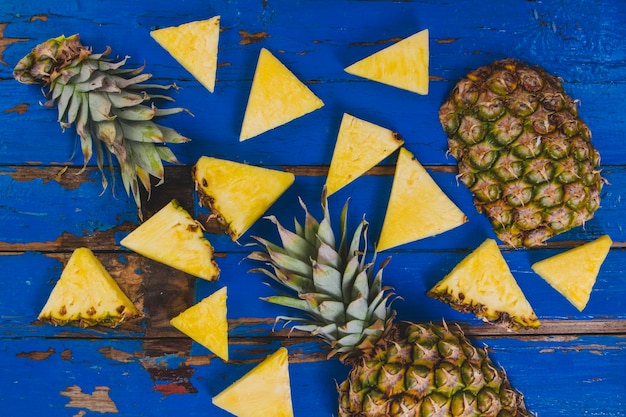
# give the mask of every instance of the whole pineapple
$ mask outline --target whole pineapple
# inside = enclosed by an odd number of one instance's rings
[[[488,216],[497,235],[503,242],[513,247],[529,247],[538,245],[555,235],[585,223],[599,207],[603,179],[599,171],[600,155],[590,142],[591,133],[587,125],[578,117],[577,102],[565,93],[560,79],[549,74],[544,69],[511,59],[503,59],[474,70],[458,82],[439,110],[439,119],[448,138],[449,153],[457,159],[460,180],[472,191],[477,209]]]
[[[305,220],[303,225],[296,220],[295,232],[287,230],[275,218],[270,217],[276,226],[283,246],[255,237],[264,250],[251,253],[249,258],[266,263],[267,267],[255,269],[293,292],[293,296],[285,295],[269,296],[267,301],[300,310],[305,316],[279,318],[296,323],[293,328],[317,335],[330,345],[330,356],[337,356],[352,367],[347,379],[339,387],[339,416],[401,416],[405,417],[446,416],[529,416],[520,393],[512,388],[504,372],[492,363],[485,350],[474,346],[458,329],[438,324],[396,323],[390,305],[394,292],[382,284],[382,273],[386,260],[374,274],[375,257],[367,262],[367,223],[364,218],[351,236],[347,230],[347,204],[341,215],[339,240],[335,237],[326,199],[323,199],[324,216],[320,223],[305,209]]]
[[[93,54],[90,48],[82,45],[77,34],[68,37],[62,36],[50,39],[38,45],[15,65],[13,75],[17,81],[27,84],[43,84],[49,99],[44,105],[51,107],[57,105],[59,123],[64,130],[74,124],[80,138],[85,167],[91,158],[95,147],[97,165],[102,175],[103,188],[108,186],[103,170],[105,162],[111,167],[113,154],[118,160],[125,189],[128,195],[132,195],[138,208],[141,209],[139,180],[149,193],[151,189],[150,175],[163,181],[164,175],[163,161],[174,163],[178,162],[172,151],[164,144],[186,142],[190,140],[170,128],[156,124],[152,119],[181,112],[183,108],[158,109],[154,104],[146,105],[153,99],[171,100],[168,96],[147,94],[146,89],[169,89],[171,85],[143,84],[152,74],[142,73],[143,67],[132,69],[124,68],[127,57],[118,61],[107,59],[111,51],[109,47],[102,54]]]

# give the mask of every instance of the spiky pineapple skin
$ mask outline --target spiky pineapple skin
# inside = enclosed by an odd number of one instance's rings
[[[395,328],[390,333],[390,339],[370,354],[355,362],[347,379],[339,385],[339,417],[376,417],[391,416],[414,417],[441,416],[484,416],[513,417],[530,416],[524,404],[522,394],[512,388],[504,371],[493,364],[486,351],[473,345],[459,329],[449,327],[444,324],[426,324],[405,323],[403,329]]]
[[[591,142],[591,130],[578,114],[577,102],[565,93],[560,79],[546,72],[543,68],[511,59],[503,59],[476,69],[459,81],[439,111],[439,119],[448,139],[449,152],[458,162],[458,178],[472,191],[477,211],[487,214],[498,237],[510,247],[530,247],[539,245],[554,236],[581,225],[593,217],[600,204],[600,194],[604,181],[600,174],[600,155]]]

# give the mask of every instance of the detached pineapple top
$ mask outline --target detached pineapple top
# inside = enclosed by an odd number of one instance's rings
[[[155,99],[172,100],[164,95],[149,95],[145,90],[158,89],[169,89],[172,85],[143,84],[151,78],[151,74],[142,73],[143,68],[124,69],[127,57],[118,61],[107,59],[111,51],[109,47],[102,54],[93,54],[90,48],[82,45],[78,35],[62,36],[50,39],[38,45],[15,66],[14,79],[26,84],[43,84],[49,99],[44,105],[58,107],[58,120],[62,128],[68,128],[74,124],[81,141],[85,167],[95,151],[97,165],[101,172],[103,187],[108,187],[103,168],[105,163],[112,167],[112,156],[116,157],[119,163],[123,182],[127,194],[132,195],[139,210],[141,206],[139,181],[149,193],[151,189],[151,175],[163,182],[164,170],[162,162],[179,163],[172,151],[164,145],[168,143],[181,143],[190,140],[172,129],[155,123],[154,118],[182,112],[182,108],[159,109],[153,104],[145,104]]]

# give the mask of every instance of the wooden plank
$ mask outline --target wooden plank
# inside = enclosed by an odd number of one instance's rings
[[[120,237],[134,228],[139,221],[134,203],[119,188],[122,179],[116,178],[118,185],[114,196],[108,190],[103,194],[98,171],[90,169],[76,181],[75,175],[79,168],[70,168],[57,180],[61,167],[11,167],[0,167],[0,185],[6,192],[0,196],[0,213],[7,223],[0,231],[0,251],[49,250],[70,250],[80,244],[99,250],[117,250]],[[495,237],[486,217],[476,212],[470,192],[455,179],[455,168],[428,166],[434,179],[468,217],[468,223],[445,234],[404,245],[389,252],[430,249],[443,250],[465,250],[476,247],[487,237]],[[614,248],[624,247],[626,236],[622,225],[626,219],[623,200],[619,191],[626,186],[626,170],[621,166],[611,166],[602,171],[609,183],[603,188],[601,207],[585,226],[573,229],[550,240],[550,247],[571,247],[608,233],[614,241]],[[370,223],[370,242],[374,242],[381,229],[392,180],[393,167],[381,167],[344,188],[329,199],[332,209],[338,213],[346,200],[350,200],[349,218],[352,224],[359,222],[364,214]],[[243,248],[222,235],[214,222],[207,222],[208,211],[198,206],[191,179],[189,166],[168,167],[165,174],[171,181],[154,189],[145,207],[146,217],[175,197],[199,220],[203,222],[216,249],[221,252],[241,252]],[[293,216],[302,216],[298,198],[302,198],[316,216],[321,216],[319,201],[325,178],[326,167],[309,168],[300,166],[271,167],[294,172],[297,176],[296,183],[267,211],[289,225]],[[246,244],[252,235],[271,236],[274,232],[270,222],[260,220],[240,241]],[[65,222],[69,209],[72,213],[72,225]],[[531,251],[540,254],[543,249],[539,248]]]
[[[596,2],[589,12],[598,17],[581,22],[578,15],[568,13],[556,2],[518,6],[518,13],[508,13],[511,2],[503,2],[503,9],[487,12],[468,1],[432,5],[421,2],[408,2],[399,6],[393,2],[352,2],[348,13],[332,1],[298,4],[299,12],[279,12],[265,23],[257,17],[273,13],[259,3],[236,2],[227,8],[204,7],[199,15],[197,1],[185,5],[184,12],[162,0],[151,5],[156,15],[124,6],[127,12],[116,18],[103,16],[97,7],[79,11],[85,18],[101,24],[86,26],[70,16],[78,10],[68,1],[59,10],[67,14],[51,14],[44,20],[25,13],[6,26],[6,38],[31,38],[27,41],[13,43],[5,50],[4,59],[9,65],[0,69],[2,87],[0,96],[5,104],[0,133],[3,137],[6,162],[66,163],[75,153],[74,163],[81,163],[76,137],[69,129],[63,134],[55,121],[56,112],[40,108],[41,94],[39,87],[21,85],[11,79],[11,67],[41,39],[58,35],[58,27],[70,33],[77,32],[98,51],[110,45],[119,56],[129,54],[136,65],[147,62],[147,70],[165,84],[174,81],[182,88],[173,95],[177,104],[190,109],[196,116],[178,115],[164,121],[193,139],[193,143],[174,147],[182,162],[191,165],[202,153],[277,166],[290,164],[295,150],[308,149],[299,158],[301,163],[309,165],[328,164],[342,112],[347,111],[400,132],[407,141],[407,146],[428,164],[450,164],[445,154],[445,137],[438,123],[436,111],[456,81],[471,69],[509,55],[544,65],[565,80],[567,91],[581,101],[581,115],[591,125],[595,143],[602,153],[606,164],[624,163],[626,155],[615,132],[624,130],[626,118],[619,110],[625,87],[620,67],[624,52],[609,29],[618,27],[625,13],[624,4],[608,1]],[[270,48],[327,103],[323,109],[267,134],[240,145],[238,135],[258,51],[262,47]],[[342,68],[411,32],[429,27],[433,41],[431,93],[423,97],[349,76]],[[222,13],[223,30],[216,93],[211,95],[148,36],[150,28]],[[268,32],[261,41],[242,45],[240,31],[247,33]],[[22,147],[23,138],[15,133],[28,123],[30,147]],[[441,23],[461,12],[468,17],[453,27]],[[568,10],[591,9],[583,0],[576,0]],[[506,15],[506,19],[493,26],[494,20]]]
[[[148,351],[144,340],[93,340],[88,343],[73,339],[30,339],[0,342],[4,354],[0,356],[0,364],[5,370],[0,386],[3,392],[11,392],[10,409],[28,410],[41,415],[53,414],[65,408],[74,413],[114,412],[114,407],[120,415],[152,416],[151,405],[158,404],[160,413],[173,414],[184,408],[187,416],[207,415],[224,416],[228,414],[211,405],[210,398],[249,370],[264,357],[279,347],[281,343],[236,345],[233,350],[233,361],[226,364],[196,345],[189,351]],[[565,337],[537,340],[526,340],[481,338],[477,343],[487,345],[495,362],[505,367],[513,385],[524,393],[527,406],[538,415],[569,416],[573,410],[584,410],[589,415],[625,416],[621,399],[626,386],[621,374],[626,364],[624,337],[611,336],[595,337]],[[285,345],[290,353],[290,369],[295,415],[333,415],[336,411],[335,382],[345,379],[348,370],[336,360],[327,361],[315,353],[318,347],[310,342],[290,339]],[[538,383],[536,373],[546,376]]]
[[[257,264],[244,259],[252,235],[277,237],[272,222],[258,221],[238,245],[220,233],[197,204],[189,169],[200,155],[210,155],[290,171],[298,175],[294,184],[269,211],[288,226],[301,212],[297,198],[301,196],[315,216],[320,214],[319,200],[342,113],[348,112],[397,131],[439,184],[468,215],[469,223],[453,231],[380,254],[378,260],[393,256],[384,276],[402,298],[393,303],[401,320],[446,322],[460,327],[493,354],[537,415],[568,416],[573,414],[625,416],[626,310],[624,203],[626,149],[619,133],[626,128],[623,37],[626,3],[606,0],[480,2],[295,0],[285,3],[261,0],[150,2],[58,0],[51,4],[6,0],[0,4],[0,259],[0,344],[1,356],[0,401],[8,415],[84,415],[111,413],[138,416],[159,414],[228,415],[211,405],[210,398],[281,345],[289,348],[295,412],[299,416],[336,415],[335,382],[344,379],[348,369],[335,360],[325,361],[327,348],[318,340],[275,323],[273,317],[287,312],[258,298],[273,293],[261,275],[247,272]],[[608,182],[602,194],[602,206],[593,220],[533,250],[502,249],[508,264],[543,323],[538,330],[507,332],[427,297],[425,292],[492,232],[486,219],[474,210],[470,193],[456,182],[455,160],[446,155],[446,139],[437,120],[437,109],[455,83],[471,69],[510,55],[542,66],[564,79],[565,90],[580,101],[580,114],[592,130]],[[102,192],[100,175],[92,164],[85,170],[74,130],[60,128],[54,110],[43,108],[40,87],[19,85],[12,77],[13,65],[37,43],[60,34],[77,34],[98,53],[110,44],[114,56],[130,55],[130,66],[145,66],[159,84],[177,83],[171,106],[182,106],[194,113],[171,116],[161,121],[193,139],[191,143],[171,146],[183,165],[167,168],[167,180],[144,205],[146,218],[175,197],[205,225],[223,272],[218,282],[201,281],[120,248],[119,240],[139,223],[134,203],[124,195],[118,173],[116,193]],[[115,329],[56,327],[41,324],[35,319],[73,249],[79,246],[91,247],[146,316]],[[241,144],[238,135],[258,53],[261,47],[270,49],[326,103],[321,110]],[[348,75],[342,68],[424,27],[431,33],[431,88],[428,96],[420,96]],[[529,269],[532,263],[607,233],[615,240],[584,312],[579,312]],[[220,14],[222,18],[216,93],[210,94],[148,35],[150,30]],[[170,317],[224,285],[229,289],[229,326],[232,361],[225,363],[168,325]],[[393,156],[329,200],[336,217],[346,198],[351,197],[349,221],[354,225],[367,213],[372,245],[380,231],[395,161]]]

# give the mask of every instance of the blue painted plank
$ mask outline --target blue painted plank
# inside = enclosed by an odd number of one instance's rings
[[[619,110],[624,91],[622,64],[625,53],[623,45],[613,40],[626,7],[618,2],[589,2],[581,0],[567,8],[556,2],[526,3],[511,11],[514,3],[504,2],[494,10],[487,3],[478,7],[472,2],[441,4],[378,2],[350,2],[350,8],[338,6],[335,2],[301,2],[286,11],[271,5],[263,9],[259,2],[233,2],[226,8],[217,3],[208,7],[197,2],[186,3],[183,8],[163,2],[155,2],[147,10],[124,6],[126,12],[117,17],[107,16],[99,6],[77,10],[72,2],[65,2],[56,13],[31,21],[32,14],[46,13],[46,9],[28,8],[12,19],[9,11],[3,13],[11,22],[6,29],[6,37],[29,39],[9,46],[3,55],[8,65],[0,68],[4,88],[0,92],[8,110],[21,103],[30,104],[28,112],[17,116],[14,112],[1,113],[2,144],[7,163],[66,163],[74,151],[75,139],[71,132],[61,133],[54,120],[54,112],[36,108],[42,99],[39,88],[23,86],[11,80],[12,66],[38,42],[58,34],[80,32],[84,40],[99,50],[110,44],[117,55],[129,54],[136,65],[147,62],[147,70],[164,83],[174,81],[183,88],[174,95],[179,105],[189,108],[197,117],[176,116],[167,123],[193,138],[193,144],[175,147],[183,163],[193,163],[199,154],[211,154],[263,164],[291,165],[293,149],[307,149],[298,164],[328,164],[341,113],[349,111],[403,133],[409,145],[422,153],[426,164],[452,164],[445,156],[445,138],[436,117],[438,107],[459,77],[471,69],[508,55],[542,65],[563,78],[568,92],[581,101],[581,115],[591,126],[597,147],[603,152],[605,164],[612,165],[626,160],[623,148],[614,132],[625,129],[624,115]],[[238,135],[257,56],[261,46],[271,49],[300,77],[327,103],[323,109],[243,144],[238,143]],[[427,27],[432,32],[432,92],[424,97],[353,77],[342,71],[345,66],[385,46],[391,41]],[[211,95],[150,38],[149,31],[158,26],[209,17],[215,14],[224,15],[216,94]],[[266,31],[269,36],[258,43],[240,45],[240,30],[248,32]],[[13,134],[26,122],[36,146],[23,148],[23,138]],[[583,8],[593,17],[583,20],[567,11]],[[79,21],[71,17],[79,11],[82,17]],[[450,19],[462,13],[464,19]],[[85,20],[94,21],[94,25],[85,25]],[[81,163],[79,156],[72,162]]]
[[[194,280],[122,250],[117,243],[138,222],[134,206],[118,188],[117,199],[108,193],[101,197],[100,177],[92,168],[77,180],[53,177],[64,166],[81,167],[82,159],[73,130],[60,131],[54,112],[38,106],[43,98],[38,87],[20,85],[11,78],[12,66],[36,44],[50,37],[78,32],[97,52],[110,45],[119,57],[129,53],[132,66],[145,63],[157,82],[178,84],[181,88],[171,95],[196,115],[175,115],[163,121],[194,139],[191,143],[172,147],[185,166],[204,154],[277,168],[314,168],[315,175],[299,175],[294,185],[269,211],[288,225],[299,210],[297,196],[301,196],[318,216],[323,167],[328,165],[342,112],[348,112],[398,131],[421,162],[434,168],[434,178],[468,216],[470,221],[454,231],[392,250],[385,280],[404,298],[395,303],[400,319],[459,322],[480,333],[480,321],[429,298],[424,293],[485,238],[494,236],[485,218],[474,211],[468,191],[455,183],[454,160],[445,155],[446,140],[437,120],[437,109],[457,80],[471,69],[509,55],[542,65],[564,79],[566,90],[581,102],[580,112],[593,131],[595,144],[602,154],[607,184],[597,216],[586,225],[553,239],[554,247],[503,252],[508,263],[539,316],[552,329],[565,329],[568,323],[596,326],[625,320],[624,208],[621,196],[626,186],[626,151],[621,138],[626,126],[626,115],[621,110],[626,92],[623,37],[626,3],[606,0],[480,2],[470,1],[315,1],[265,2],[253,0],[171,2],[159,0],[144,3],[113,0],[108,2],[59,0],[51,4],[7,0],[0,4],[0,56],[0,251],[0,270],[11,272],[0,281],[0,364],[5,371],[0,381],[0,401],[9,415],[28,413],[48,415],[94,413],[98,410],[68,406],[73,385],[88,395],[102,386],[120,415],[192,415],[227,415],[209,404],[210,398],[282,343],[290,349],[296,416],[333,415],[336,409],[335,381],[344,378],[347,369],[335,361],[322,361],[325,350],[318,342],[271,332],[272,318],[285,310],[258,300],[271,292],[259,275],[247,272],[254,264],[241,259],[249,249],[232,243],[227,237],[206,234],[218,251],[223,274],[218,284]],[[481,337],[525,396],[529,408],[540,415],[571,415],[581,409],[588,415],[624,416],[626,387],[620,373],[626,367],[623,330],[616,336],[577,335]],[[114,330],[57,328],[39,324],[35,319],[71,250],[78,244],[92,245],[148,316]],[[322,109],[243,144],[237,138],[259,48],[268,47],[327,103]],[[345,66],[425,27],[431,32],[431,93],[419,96],[354,77],[342,71]],[[604,264],[587,308],[581,314],[530,270],[530,263],[608,232],[616,243]],[[149,30],[221,14],[222,20],[217,90],[210,94],[149,37]],[[229,287],[229,308],[234,360],[226,365],[167,325],[168,316],[224,285]],[[350,221],[355,225],[366,212],[374,242],[382,223],[391,175],[366,175],[329,200],[337,212],[347,196],[351,197]],[[271,222],[259,221],[247,235],[275,235]],[[247,43],[249,33],[262,33],[260,42]],[[181,198],[191,201],[189,187],[181,189]],[[192,206],[196,217],[207,212]]]
[[[182,408],[188,416],[226,416],[230,415],[211,404],[211,398],[250,369],[264,357],[279,347],[280,343],[265,345],[250,344],[237,345],[233,362],[225,364],[218,359],[206,358],[207,351],[196,347],[190,352],[155,352],[151,357],[145,354],[146,345],[137,340],[103,340],[86,343],[70,339],[48,339],[30,338],[8,342],[0,340],[0,365],[4,370],[0,383],[0,402],[6,415],[19,415],[27,409],[30,413],[44,415],[77,415],[81,410],[88,415],[107,412],[122,416],[165,416],[179,413]],[[482,339],[476,342],[488,346],[494,361],[505,368],[513,385],[524,393],[527,406],[538,415],[569,416],[580,410],[591,416],[609,415],[617,417],[626,415],[623,394],[626,388],[621,372],[626,365],[625,339],[613,336],[562,338],[548,342],[510,339]],[[335,382],[343,380],[348,370],[336,360],[325,361],[321,358],[308,360],[307,355],[316,350],[315,344],[290,339],[286,344],[289,354],[295,416],[336,415]],[[83,403],[76,402],[81,393],[88,396],[100,395],[100,402],[88,397]],[[536,374],[544,376],[538,381]]]

